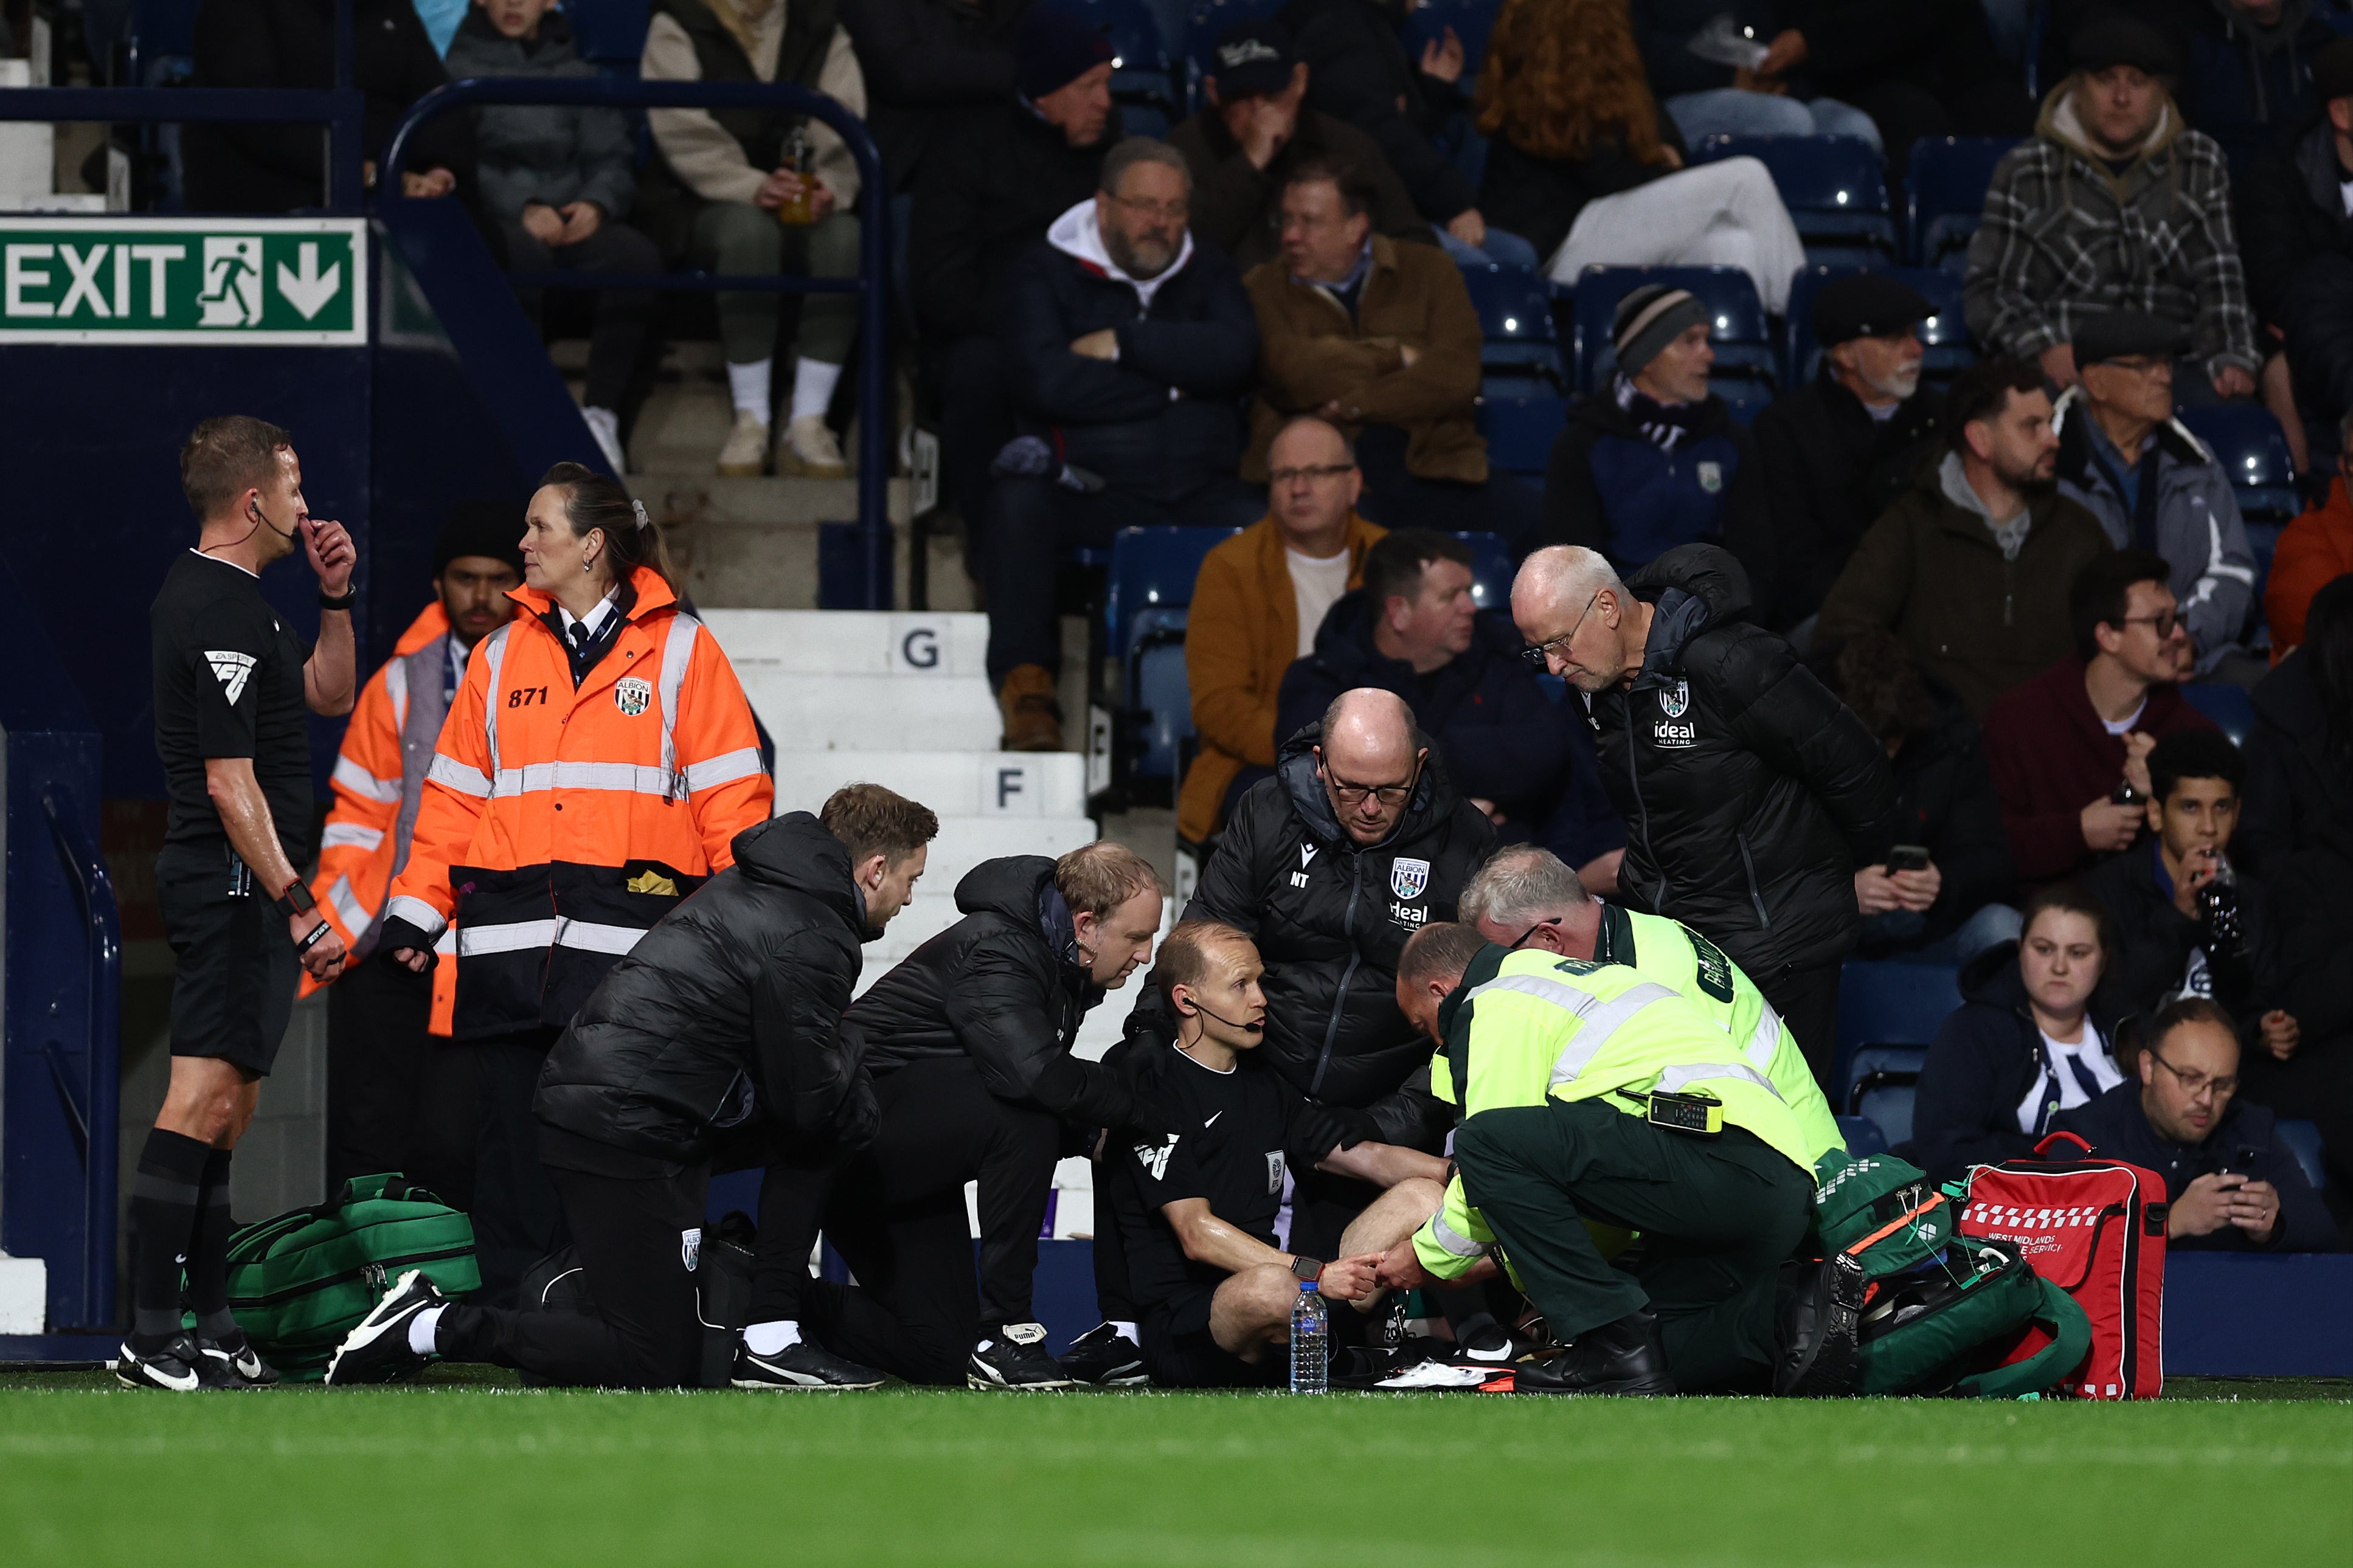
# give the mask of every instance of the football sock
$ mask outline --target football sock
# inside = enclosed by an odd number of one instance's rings
[[[774,1355],[802,1341],[797,1321],[780,1320],[749,1325],[742,1333],[745,1345],[754,1355]]]
[[[1133,1342],[1140,1344],[1140,1330],[1135,1322],[1123,1321],[1109,1321],[1111,1327],[1118,1333],[1124,1336]]]
[[[216,1342],[226,1342],[239,1331],[227,1305],[227,1277],[228,1243],[232,1228],[229,1173],[233,1152],[217,1148],[206,1150],[202,1193],[187,1252],[188,1307],[196,1314],[198,1334]]]
[[[435,1306],[417,1312],[410,1319],[406,1331],[409,1348],[415,1353],[425,1357],[438,1354],[435,1337],[440,1318],[447,1307]]]
[[[728,363],[727,367],[733,406],[737,413],[751,412],[764,426],[772,423],[772,397],[771,394],[772,359],[764,359],[747,363]]]
[[[822,417],[826,413],[843,371],[842,364],[822,363],[803,356],[797,363],[791,403],[791,416],[796,419],[807,416]]]
[[[140,1157],[130,1205],[133,1298],[133,1349],[154,1351],[181,1331],[182,1264],[195,1226],[209,1148],[198,1141],[159,1128],[151,1130]]]

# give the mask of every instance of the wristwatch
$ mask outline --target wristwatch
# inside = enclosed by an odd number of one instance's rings
[[[315,908],[315,901],[307,886],[298,878],[288,885],[273,902],[273,908],[280,913],[290,920],[310,912]]]
[[[1321,1260],[1303,1256],[1294,1256],[1290,1265],[1290,1272],[1301,1281],[1313,1282],[1318,1279],[1325,1266]]]

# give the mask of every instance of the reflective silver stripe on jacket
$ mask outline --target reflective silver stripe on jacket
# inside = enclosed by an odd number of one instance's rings
[[[1464,1236],[1449,1226],[1442,1212],[1432,1215],[1428,1222],[1432,1237],[1446,1252],[1456,1257],[1470,1258],[1484,1257],[1490,1250],[1490,1246]]]
[[[1778,1053],[1783,1025],[1776,1011],[1767,1004],[1763,1006],[1762,1014],[1745,1053],[1748,1059],[1758,1070],[1769,1072],[1771,1065]]]
[[[368,930],[372,922],[370,913],[358,900],[347,876],[339,876],[328,889],[328,902],[346,930],[355,936]]]
[[[618,791],[663,795],[670,791],[670,778],[663,770],[643,764],[572,761],[534,763],[517,769],[501,769],[489,793],[503,798],[555,789]]]
[[[561,947],[616,955],[626,955],[646,933],[644,929],[584,921],[565,917],[488,925],[467,925],[459,930],[458,952],[460,958],[490,953]]]
[[[660,768],[665,780],[664,795],[680,798],[691,793],[692,786],[676,761],[675,730],[681,690],[702,625],[698,619],[681,610],[675,611],[666,632],[659,687],[661,713]]]
[[[1534,996],[1577,1014],[1583,1025],[1555,1063],[1548,1082],[1553,1088],[1575,1079],[1617,1029],[1638,1012],[1660,1000],[1680,994],[1667,986],[1646,982],[1630,987],[1618,996],[1606,1002],[1586,990],[1539,975],[1505,974],[1471,989],[1465,1000],[1473,1002],[1488,992],[1502,991]]]
[[[755,747],[749,747],[689,764],[683,770],[686,793],[691,794],[739,779],[759,775],[763,772],[759,750]]]
[[[406,658],[389,660],[385,668],[386,695],[392,706],[396,731],[405,727],[408,708],[409,682]],[[435,639],[433,646],[438,646],[440,639]]]
[[[331,823],[322,831],[320,843],[321,850],[334,847],[353,847],[372,853],[380,846],[383,838],[383,830],[352,823]]]
[[[491,780],[478,770],[446,754],[436,752],[428,767],[426,777],[456,792],[478,798],[488,798],[493,792]]]
[[[427,901],[412,895],[396,895],[387,902],[383,917],[387,920],[397,918],[427,933],[440,933],[448,923],[438,910]]]
[[[384,779],[375,776],[351,759],[339,755],[332,773],[332,781],[362,797],[380,803],[390,803],[399,800],[400,782],[397,778]]]
[[[1687,1084],[1712,1079],[1736,1079],[1754,1083],[1779,1100],[1779,1092],[1768,1079],[1748,1067],[1741,1064],[1702,1064],[1668,1068],[1660,1074],[1656,1088],[1661,1091],[1670,1093],[1680,1092]]]
[[[487,659],[484,719],[489,766],[485,773],[493,777],[498,770],[499,747],[497,731],[501,673],[509,637],[514,623],[511,621],[483,640],[476,653]]]

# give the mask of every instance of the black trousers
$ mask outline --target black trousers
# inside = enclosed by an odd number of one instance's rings
[[[771,1160],[764,1170],[758,1209],[751,1321],[755,1322],[806,1319],[810,1310],[814,1280],[807,1266],[825,1224],[826,1212],[841,1172],[854,1156],[845,1152],[828,1150],[811,1153],[796,1152]]]
[[[1749,972],[1762,994],[1792,1031],[1822,1092],[1835,1101],[1837,1090],[1832,1081],[1838,1047],[1838,1025],[1841,960],[1804,966],[1786,965],[1769,973]]]
[[[969,1058],[923,1061],[876,1079],[881,1121],[873,1144],[841,1172],[827,1211],[824,1229],[867,1293],[905,1332],[911,1381],[962,1385],[967,1356],[985,1328],[1033,1321],[1032,1277],[1060,1140],[1060,1121],[1049,1113],[1000,1100],[987,1090]],[[976,1180],[982,1241],[976,1276],[963,1187]],[[836,1343],[819,1319],[817,1331],[828,1349],[856,1357],[849,1343]]]
[[[649,289],[613,289],[597,293],[584,405],[618,412],[654,323],[659,297]],[[628,225],[607,216],[589,237],[575,244],[552,247],[527,232],[517,219],[503,224],[511,268],[520,271],[576,270],[592,276],[582,279],[583,286],[593,287],[594,273],[648,276],[663,271],[662,259],[651,238]],[[538,289],[520,292],[526,310],[536,322],[539,308]]]
[[[541,1069],[561,1030],[543,1027],[511,1035],[482,1037],[468,1043],[474,1059],[478,1099],[474,1203],[470,1209],[482,1281],[481,1300],[495,1306],[512,1306],[517,1286],[531,1266],[563,1242],[565,1212],[538,1155],[538,1125],[531,1108]]]
[[[1731,1127],[1713,1140],[1671,1131],[1599,1102],[1548,1100],[1541,1106],[1485,1110],[1467,1121],[1455,1134],[1455,1156],[1467,1196],[1483,1215],[1554,1336],[1563,1342],[1649,1306],[1657,1312],[1668,1365],[1684,1391],[1746,1388],[1772,1370],[1778,1274],[1808,1226],[1814,1188],[1810,1173],[1744,1130]],[[1641,1232],[1638,1251],[1611,1265],[1583,1222],[1588,1218]]]
[[[1492,532],[1504,537],[1515,557],[1533,547],[1543,522],[1541,491],[1509,475],[1493,475],[1482,484],[1418,479],[1406,467],[1408,436],[1401,427],[1371,424],[1359,432],[1356,451],[1365,487],[1357,510],[1364,518],[1388,529],[1418,527],[1450,532]]]
[[[398,1171],[461,1211],[472,1208],[477,1129],[474,1085],[475,1052],[428,1033],[433,975],[414,973],[379,952],[347,971],[328,991],[327,1183],[331,1192],[351,1177]]]
[[[988,468],[1000,450],[1018,435],[1012,404],[1004,388],[1001,347],[992,336],[974,336],[949,341],[938,349],[934,362],[941,404],[941,455],[943,485],[948,500],[966,526],[968,545],[978,559],[989,480]]]
[[[1060,555],[1068,547],[1106,547],[1120,528],[1159,525],[1246,526],[1266,514],[1263,495],[1235,479],[1213,479],[1180,500],[1163,500],[1115,486],[1094,494],[1082,495],[1047,479],[1007,478],[994,480],[987,510],[989,517],[978,564],[991,626],[986,668],[992,686],[1000,685],[1014,668],[1032,664],[1059,671],[1061,649],[1055,589]]]

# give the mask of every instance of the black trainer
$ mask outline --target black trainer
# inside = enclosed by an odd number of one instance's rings
[[[1514,1392],[1526,1394],[1639,1396],[1673,1395],[1677,1391],[1666,1365],[1653,1312],[1647,1308],[1580,1335],[1566,1349],[1549,1359],[1521,1363],[1514,1370]]]
[[[1067,1390],[1074,1385],[1062,1368],[1042,1349],[1047,1331],[1037,1322],[1005,1325],[974,1350],[968,1360],[968,1385],[975,1389],[1024,1391]]]
[[[1103,1387],[1144,1385],[1147,1381],[1140,1347],[1108,1321],[1081,1336],[1058,1361],[1062,1372],[1077,1385]]]
[[[121,1344],[114,1370],[120,1385],[132,1389],[152,1389],[171,1392],[194,1392],[204,1386],[200,1355],[194,1336],[184,1332],[174,1335],[163,1347],[144,1352],[135,1350],[128,1340]]]
[[[1858,1333],[1866,1284],[1859,1259],[1838,1253],[1799,1277],[1795,1289],[1784,1295],[1779,1304],[1778,1341],[1781,1354],[1775,1371],[1774,1392],[1781,1396],[1833,1397],[1852,1393],[1859,1362]]]
[[[259,1356],[241,1330],[224,1339],[215,1340],[198,1336],[199,1373],[206,1388],[238,1390],[271,1387],[280,1384],[280,1374]]]
[[[731,1385],[743,1390],[833,1392],[873,1389],[885,1381],[881,1373],[833,1354],[819,1346],[802,1341],[772,1354],[754,1353],[739,1340],[731,1371]]]
[[[410,1349],[408,1335],[409,1321],[420,1311],[448,1304],[448,1300],[418,1269],[403,1272],[391,1289],[344,1339],[329,1364],[324,1382],[336,1386],[390,1383],[412,1374],[426,1363],[427,1358]]]

